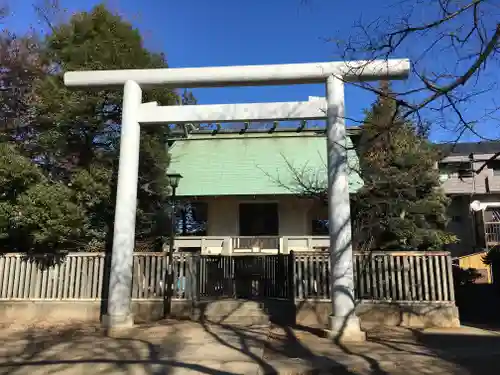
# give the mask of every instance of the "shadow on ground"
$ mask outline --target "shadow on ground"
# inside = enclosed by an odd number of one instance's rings
[[[183,333],[190,333],[183,324],[174,322],[168,326],[150,327],[139,327],[122,332],[120,337],[107,337],[101,328],[84,326],[60,328],[54,327],[37,327],[21,329],[9,329],[2,332],[3,345],[0,351],[0,374],[18,375],[25,374],[104,374],[174,374],[176,369],[208,374],[232,374],[193,361],[187,362],[177,359],[177,353],[190,343],[188,337],[184,337]]]
[[[500,328],[500,288],[494,284],[470,284],[456,287],[456,304],[459,310],[461,321],[468,325],[477,325],[487,327],[493,327]]]
[[[98,326],[92,327],[87,326],[57,327],[46,326],[9,328],[2,330],[1,337],[3,345],[0,351],[0,374],[10,375],[45,374],[145,374],[149,375],[170,374],[269,374],[278,373],[283,370],[283,363],[274,359],[266,359],[263,354],[269,334],[269,326],[253,326],[237,327],[205,321],[200,323],[168,320],[154,324],[138,326],[122,332],[119,337],[108,337]],[[290,365],[295,369],[308,370],[306,363],[295,361]],[[284,347],[281,352],[288,351]]]
[[[302,326],[291,326],[272,323],[268,325],[248,326],[228,325],[222,319],[216,322],[205,320],[198,322],[167,320],[151,324],[137,326],[114,337],[108,337],[98,326],[90,327],[86,325],[63,327],[46,326],[7,328],[0,331],[0,338],[3,344],[0,350],[0,374],[12,375],[45,374],[122,374],[126,375],[195,374],[228,374],[319,373],[320,368],[324,374],[388,374],[392,375],[399,374],[497,374],[500,350],[500,333],[471,328],[440,330],[413,330],[400,328],[370,327],[367,342],[355,344],[336,344],[324,337],[321,329]]]
[[[442,331],[429,330],[423,333],[421,332],[417,333],[417,340],[419,344],[432,350],[438,357],[448,361],[467,371],[471,374],[491,375],[499,373],[498,369],[500,364],[500,332],[494,331],[488,331],[471,327],[464,327],[461,329]]]

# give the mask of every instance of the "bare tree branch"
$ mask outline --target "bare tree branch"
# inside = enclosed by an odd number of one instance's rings
[[[498,67],[492,63],[497,62],[500,49],[500,4],[486,0],[424,0],[420,1],[399,1],[400,9],[392,15],[359,22],[354,27],[359,31],[353,34],[345,41],[337,41],[336,44],[343,59],[349,60],[390,58],[396,55],[410,57],[412,64],[412,76],[409,88],[395,92],[395,98],[404,118],[428,122],[459,135],[458,140],[466,133],[482,139],[491,139],[490,133],[485,133],[480,129],[486,119],[490,123],[496,118],[492,115],[500,110],[496,105],[494,109],[482,107],[485,97],[500,89],[497,71]],[[473,104],[489,116],[466,114],[466,110]],[[380,96],[380,90],[367,83],[354,84]],[[391,8],[398,7],[397,3],[391,4]]]
[[[32,6],[37,15],[38,15],[52,32],[55,32],[55,26],[59,23],[62,10],[59,0],[37,0]]]
[[[0,2],[0,21],[7,17],[9,10],[9,8],[6,2],[2,2],[1,4]]]

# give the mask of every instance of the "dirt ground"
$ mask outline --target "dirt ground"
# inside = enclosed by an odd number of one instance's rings
[[[57,327],[49,325],[12,326],[0,328],[0,374],[18,375],[45,374],[63,375],[88,374],[156,375],[163,374],[299,374],[303,373],[346,374],[406,374],[478,374],[499,374],[500,332],[468,327],[451,330],[431,330],[421,331],[398,328],[379,328],[369,330],[367,342],[347,345],[338,345],[323,336],[321,331],[306,327],[254,326],[232,326],[211,322],[200,323],[170,320],[147,325],[140,325],[109,338],[98,325],[92,326],[75,323]]]

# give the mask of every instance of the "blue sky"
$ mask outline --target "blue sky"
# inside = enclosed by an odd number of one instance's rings
[[[394,11],[390,1],[356,0],[257,0],[250,1],[231,0],[108,0],[108,6],[121,14],[141,30],[148,48],[166,53],[170,67],[187,67],[314,62],[336,60],[340,58],[335,46],[328,38],[337,37],[346,38],[354,32],[353,24],[362,19],[370,20],[380,15],[389,14]],[[324,96],[324,85],[298,85],[248,88],[202,89],[194,90],[200,104],[307,100],[308,95]],[[29,0],[11,1],[12,16],[7,26],[17,31],[26,30],[31,24],[40,27]],[[363,112],[374,100],[373,95],[364,90],[348,87],[346,91],[346,116],[362,120]],[[89,9],[100,1],[88,0],[61,0],[62,6],[70,12]],[[431,137],[436,140],[447,140],[452,136],[436,129]],[[468,112],[475,112],[472,106]]]

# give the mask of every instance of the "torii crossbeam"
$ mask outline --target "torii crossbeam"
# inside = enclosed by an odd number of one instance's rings
[[[365,338],[355,313],[350,207],[347,176],[347,161],[344,143],[346,132],[344,118],[344,82],[369,81],[388,79],[405,79],[409,76],[410,62],[406,59],[358,61],[292,64],[169,69],[148,69],[66,72],[63,79],[67,87],[124,86],[118,179],[112,256],[107,315],[102,320],[110,328],[128,327],[134,323],[131,308],[132,273],[136,212],[140,130],[141,124],[277,120],[327,119],[326,145],[327,149],[329,221],[331,266],[332,314],[329,319],[329,332],[335,338],[358,340]],[[159,106],[155,103],[142,103],[142,87],[159,86],[178,88],[301,84],[326,83],[326,100],[317,100],[306,102],[217,105]]]

